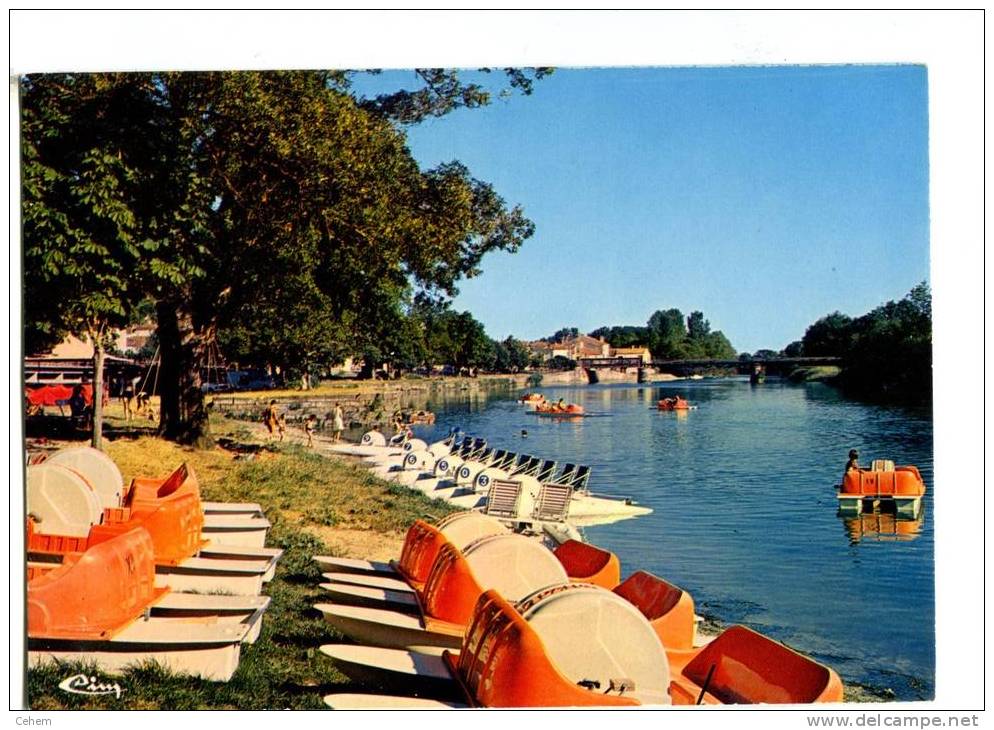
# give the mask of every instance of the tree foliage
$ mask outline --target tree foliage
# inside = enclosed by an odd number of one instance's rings
[[[550,343],[556,343],[563,342],[569,339],[573,339],[579,336],[579,331],[577,327],[562,327],[554,333],[546,338],[542,338],[542,341]]]
[[[427,345],[408,314],[416,293],[451,298],[460,279],[479,274],[482,258],[492,250],[515,251],[533,232],[533,223],[457,161],[422,171],[409,152],[401,124],[489,103],[489,93],[450,70],[421,71],[424,89],[367,100],[350,93],[350,73],[311,71],[53,75],[29,77],[23,80],[26,294],[57,286],[83,315],[124,322],[131,307],[148,296],[154,301],[163,360],[162,427],[167,436],[194,442],[205,436],[206,417],[198,377],[208,351],[219,340],[232,355],[303,371],[313,362],[356,353],[416,362]],[[53,298],[31,296],[25,319],[30,341],[42,344],[78,327],[75,315]],[[456,356],[461,362],[493,360],[493,343],[482,344],[468,320]],[[549,70],[508,70],[509,85],[525,93]]]
[[[841,385],[859,393],[884,398],[897,398],[925,402],[930,401],[932,389],[932,347],[931,294],[927,283],[921,282],[899,301],[891,301],[855,319],[837,312],[822,318],[808,328],[802,341],[804,355],[834,356],[843,358],[843,370],[839,381]]]
[[[719,331],[711,331],[709,321],[705,319],[703,313],[696,311],[685,319],[683,313],[678,309],[673,308],[665,311],[656,311],[650,318],[647,325],[648,345],[654,356],[661,359],[735,359],[736,351],[724,334]]]
[[[417,68],[413,72],[414,89],[403,89],[359,100],[362,108],[403,124],[418,123],[430,117],[439,117],[461,108],[476,108],[488,105],[493,99],[493,93],[481,83],[466,82],[456,70],[438,68]],[[503,68],[509,86],[497,92],[500,97],[507,97],[514,89],[527,96],[532,93],[534,81],[551,74],[554,69],[546,67],[529,68]],[[336,75],[334,81],[341,89],[351,89],[354,72]],[[482,73],[491,73],[491,68],[481,68]]]
[[[599,338],[603,337],[613,348],[620,348],[645,346],[648,341],[647,328],[636,326],[627,325],[623,326],[603,326],[587,334],[592,337]]]
[[[796,358],[804,355],[804,351],[803,342],[799,339],[788,344],[781,352],[781,356],[789,358]]]

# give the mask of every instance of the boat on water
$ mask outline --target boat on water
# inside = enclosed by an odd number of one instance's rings
[[[926,487],[919,471],[915,466],[895,466],[894,462],[889,460],[873,460],[870,469],[849,469],[845,474],[837,496],[840,511],[844,514],[858,514],[885,506],[891,507],[899,516],[914,516],[919,513]]]
[[[517,401],[522,404],[538,404],[547,401],[544,395],[537,393],[526,393]]]
[[[666,411],[690,410],[697,407],[692,405],[686,400],[679,396],[661,398],[657,403],[657,410]]]
[[[430,425],[435,423],[436,419],[436,415],[430,411],[420,410],[410,414],[408,418],[408,425]]]
[[[536,406],[532,412],[537,415],[562,417],[567,416],[581,416],[585,413],[585,409],[578,404],[553,404],[547,403]]]

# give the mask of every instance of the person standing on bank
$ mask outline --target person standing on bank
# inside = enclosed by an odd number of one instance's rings
[[[123,382],[120,398],[126,423],[130,423],[134,415],[133,403],[135,396],[135,382],[130,378],[125,378]]]
[[[279,425],[279,416],[277,412],[276,400],[271,400],[269,405],[264,409],[262,419],[269,432],[270,436],[274,436]]]
[[[333,439],[335,443],[340,442],[341,436],[344,429],[344,415],[341,405],[336,403],[333,413]]]

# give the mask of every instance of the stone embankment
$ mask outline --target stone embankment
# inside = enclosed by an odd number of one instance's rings
[[[341,405],[347,430],[361,430],[391,427],[396,413],[407,415],[422,410],[430,409],[432,400],[448,397],[458,393],[513,392],[526,386],[528,374],[471,378],[414,379],[336,383],[305,391],[280,391],[214,395],[208,398],[209,407],[215,412],[243,421],[261,421],[263,411],[271,400],[275,400],[288,425],[301,425],[312,414],[317,417],[317,431],[328,429],[336,405]]]
[[[208,405],[213,411],[243,421],[261,421],[263,411],[271,400],[275,400],[288,425],[301,426],[311,414],[316,415],[318,432],[329,427],[336,404],[342,407],[347,431],[351,432],[391,427],[396,413],[409,415],[421,410],[430,410],[434,401],[462,393],[471,395],[498,392],[514,393],[526,387],[583,386],[590,384],[587,372],[578,368],[570,371],[553,371],[541,373],[541,384],[535,385],[536,374],[498,375],[472,378],[404,379],[392,381],[348,381],[324,384],[311,390],[285,391],[259,391],[250,393],[216,394],[208,397]],[[599,381],[605,383],[638,382],[638,369],[633,368],[625,370],[598,370]],[[650,383],[679,379],[674,376],[649,370]]]

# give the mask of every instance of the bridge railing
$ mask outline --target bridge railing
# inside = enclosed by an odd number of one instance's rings
[[[585,369],[608,368],[619,368],[644,367],[647,365],[642,358],[636,357],[619,357],[615,358],[605,357],[597,358],[581,358],[577,361],[579,366]]]

